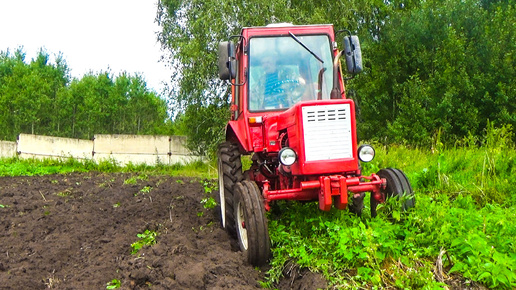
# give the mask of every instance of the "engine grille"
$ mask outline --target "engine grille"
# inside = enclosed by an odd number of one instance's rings
[[[350,108],[350,104],[336,104],[332,105],[327,105],[304,107],[302,109],[303,126],[304,130],[305,152],[306,161],[311,161],[328,160],[353,157],[352,134]]]

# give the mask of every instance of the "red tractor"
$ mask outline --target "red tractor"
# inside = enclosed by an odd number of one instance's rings
[[[371,216],[376,216],[376,206],[390,196],[413,195],[409,181],[403,172],[397,169],[387,168],[369,176],[362,176],[360,162],[370,162],[374,157],[375,151],[371,145],[357,146],[354,101],[346,98],[340,59],[341,55],[345,54],[347,73],[353,75],[362,71],[361,51],[357,37],[348,32],[344,36],[344,51],[338,52],[333,25],[306,25],[277,24],[264,27],[243,28],[241,34],[219,44],[219,75],[222,80],[229,80],[231,84],[231,118],[226,129],[226,141],[218,146],[218,166],[221,218],[222,226],[232,235],[237,237],[241,250],[246,252],[249,263],[255,266],[263,265],[270,258],[270,242],[265,212],[269,210],[271,202],[283,200],[317,201],[321,210],[328,211],[333,206],[340,210],[348,208],[359,216],[362,212],[365,193],[370,192]],[[242,171],[241,155],[251,155],[251,168]],[[414,207],[413,197],[405,202],[404,208]]]

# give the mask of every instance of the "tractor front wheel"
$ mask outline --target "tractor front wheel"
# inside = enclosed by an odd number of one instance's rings
[[[225,142],[220,144],[218,150],[218,177],[221,217],[221,225],[233,238],[236,234],[234,212],[234,190],[235,184],[239,182],[243,179],[241,159],[241,155],[238,148],[238,145],[230,142]]]
[[[405,174],[401,170],[393,168],[385,168],[387,169],[382,169],[376,174],[381,178],[386,179],[386,188],[382,192],[386,199],[393,197],[397,197],[399,199],[403,198],[403,210],[407,210],[414,207],[415,203],[414,194],[409,181]],[[376,201],[371,194],[371,216],[374,217],[376,216],[377,201]]]
[[[247,255],[247,259],[250,264],[254,266],[261,266],[266,263],[270,256],[270,241],[268,231],[267,220],[265,214],[264,202],[259,189],[255,182],[245,180],[235,185],[235,215],[237,236],[240,248]]]

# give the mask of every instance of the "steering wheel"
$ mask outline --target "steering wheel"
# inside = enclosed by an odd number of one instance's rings
[[[301,100],[301,97],[306,89],[305,83],[304,79],[301,78],[297,79],[290,79],[278,80],[273,83],[271,83],[267,90],[266,94],[273,98],[275,100],[270,103],[265,100],[263,101],[270,104],[264,104],[264,108],[268,105],[273,105],[270,107],[279,108],[287,108]]]

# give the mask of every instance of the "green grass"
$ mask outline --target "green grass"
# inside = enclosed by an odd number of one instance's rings
[[[376,146],[378,159],[370,164],[365,164],[363,169],[366,174],[377,172],[380,168],[393,167],[401,169],[406,173],[414,188],[421,194],[433,196],[442,193],[454,197],[460,194],[472,196],[476,203],[481,206],[490,203],[495,203],[503,205],[516,205],[516,197],[513,193],[516,183],[516,152],[513,147],[501,147],[491,148],[487,147],[473,148],[460,147],[444,148],[440,150],[426,150],[404,146],[392,146],[386,147]]]
[[[294,260],[300,267],[307,267],[313,271],[322,273],[333,286],[353,288],[392,285],[402,288],[417,288],[439,286],[433,274],[436,270],[434,265],[442,249],[448,253],[443,262],[444,267],[475,281],[479,281],[491,287],[504,287],[508,288],[516,286],[516,225],[516,206],[506,207],[495,204],[489,204],[479,208],[471,197],[460,195],[452,199],[443,193],[434,197],[423,195],[417,195],[416,208],[407,213],[402,213],[400,219],[393,219],[392,211],[399,208],[394,199],[380,209],[378,217],[372,220],[366,210],[362,219],[358,218],[347,211],[332,210],[328,213],[319,211],[316,204],[286,203],[281,206],[281,218],[271,215],[269,225],[270,236],[273,242],[274,257],[272,261],[272,268],[269,272],[271,281],[276,282],[287,262]]]
[[[139,179],[146,175],[164,175],[188,177],[198,177],[204,179],[213,179],[217,177],[216,172],[213,166],[205,162],[197,161],[183,165],[181,164],[166,165],[160,164],[156,166],[150,166],[142,164],[137,165],[129,163],[127,166],[121,166],[112,160],[108,160],[97,163],[88,160],[82,161],[73,158],[59,159],[31,159],[9,158],[0,158],[0,176],[38,176],[54,174],[64,174],[74,172],[85,172],[94,171],[110,173],[113,172],[136,172],[140,173]]]

